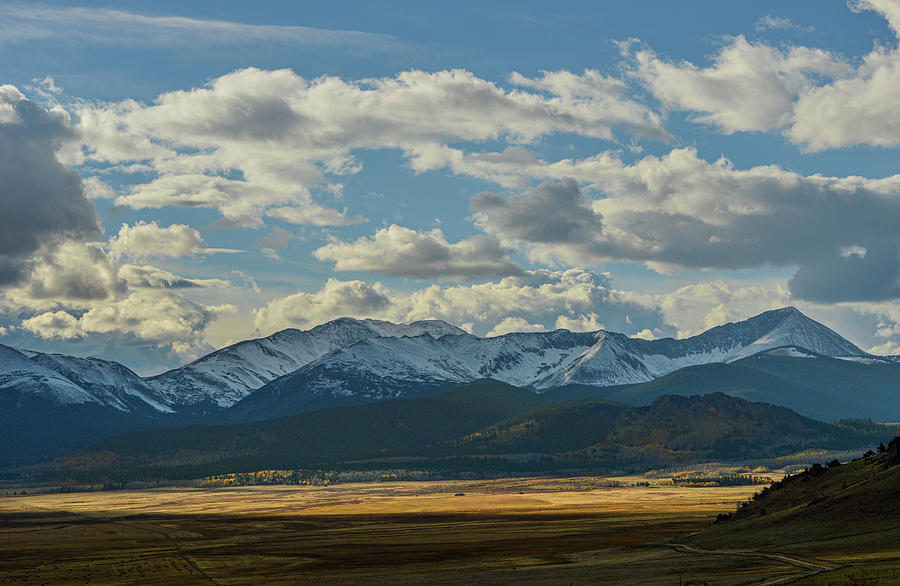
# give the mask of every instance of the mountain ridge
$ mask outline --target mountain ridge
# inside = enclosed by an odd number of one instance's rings
[[[398,398],[423,385],[438,388],[441,382],[461,383],[485,377],[540,391],[568,384],[578,383],[601,387],[648,382],[684,367],[712,363],[737,361],[762,351],[791,344],[828,356],[870,357],[867,353],[825,326],[807,317],[792,307],[762,313],[745,321],[721,325],[689,338],[645,340],[603,330],[584,332],[557,330],[550,332],[512,333],[489,338],[480,338],[466,334],[440,337],[367,338],[322,356],[291,373],[278,377],[250,394],[233,408],[237,417],[262,418],[280,415],[283,397],[293,394],[293,408],[302,409],[304,398],[313,406],[321,406],[328,396],[343,403],[353,396],[366,400]]]
[[[358,320],[346,317],[330,321],[307,330],[288,328],[262,338],[241,341],[213,352],[181,367],[147,378],[148,383],[167,395],[172,404],[183,406],[197,405],[222,408],[230,406],[271,380],[295,370],[325,354],[368,337],[422,335],[434,336],[466,332],[441,320],[420,320],[403,325],[379,320]]]

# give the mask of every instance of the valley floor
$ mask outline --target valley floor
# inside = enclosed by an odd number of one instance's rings
[[[149,584],[232,583],[617,583],[770,583],[810,569],[778,557],[698,552],[655,544],[706,528],[718,513],[731,511],[760,487],[605,486],[605,478],[527,479],[485,481],[387,482],[311,487],[247,487],[204,489],[162,489],[6,497],[0,500],[0,582],[22,584],[87,582],[145,583]]]

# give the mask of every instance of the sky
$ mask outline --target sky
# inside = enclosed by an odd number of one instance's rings
[[[607,329],[645,338],[684,337],[770,309],[793,305],[872,353],[900,355],[900,0],[553,2],[368,2],[292,3],[288,2],[0,2],[0,344],[116,360],[143,374],[161,373],[231,343],[293,327],[306,329],[342,315],[402,322],[439,318],[483,337],[518,331]]]

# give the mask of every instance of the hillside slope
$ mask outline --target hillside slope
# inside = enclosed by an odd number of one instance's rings
[[[617,419],[630,408],[626,405],[598,399],[588,399],[565,402],[536,410],[488,427],[477,432],[445,443],[442,447],[446,453],[476,454],[481,453],[502,454],[525,453],[554,453],[575,450],[605,441],[614,429]]]
[[[712,548],[732,547],[774,549],[790,546],[793,551],[810,551],[836,549],[855,551],[861,546],[874,548],[885,546],[895,550],[900,531],[900,439],[894,438],[887,453],[869,455],[845,464],[817,465],[803,473],[788,477],[768,488],[729,517],[721,520],[708,530],[687,540],[692,544]]]

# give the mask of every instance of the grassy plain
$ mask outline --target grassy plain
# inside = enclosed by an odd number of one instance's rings
[[[701,580],[710,583],[757,583],[796,572],[798,568],[770,559],[684,553],[652,544],[704,529],[718,513],[731,511],[759,487],[605,486],[605,479],[587,477],[570,479],[514,479],[483,481],[388,482],[295,487],[280,486],[203,489],[161,489],[19,496],[0,499],[0,582],[21,584],[106,582],[160,584],[211,583],[522,583],[618,583],[675,584]]]

